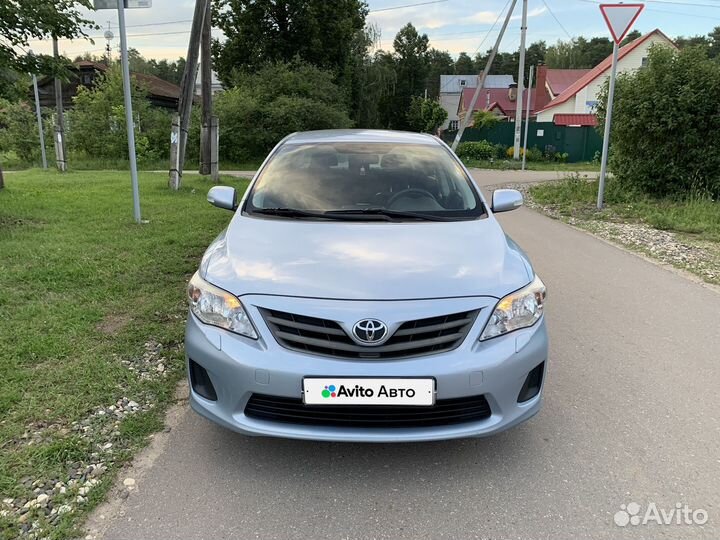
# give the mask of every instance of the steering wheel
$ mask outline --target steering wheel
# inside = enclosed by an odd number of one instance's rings
[[[436,199],[434,195],[428,191],[424,189],[416,188],[406,188],[393,195],[387,202],[386,205],[389,208],[399,199],[404,196],[408,196],[408,195],[412,198],[418,198],[422,197],[426,198],[430,198],[435,201]]]

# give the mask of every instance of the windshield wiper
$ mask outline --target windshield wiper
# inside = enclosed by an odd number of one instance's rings
[[[342,221],[349,219],[363,219],[363,215],[352,214],[346,215],[341,213],[331,212],[323,212],[303,210],[291,208],[254,208],[251,212],[256,214],[294,218],[306,218],[325,219]],[[393,220],[392,218],[378,214],[376,219],[387,221]]]
[[[417,212],[393,210],[384,208],[364,208],[362,209],[356,209],[336,210],[325,212],[326,215],[329,214],[336,216],[348,215],[357,216],[386,216],[393,219],[413,219],[445,222],[457,220],[454,218]]]

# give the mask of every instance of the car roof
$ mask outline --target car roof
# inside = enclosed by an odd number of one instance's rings
[[[440,145],[440,141],[431,135],[411,132],[384,130],[356,129],[336,129],[332,130],[320,130],[294,133],[286,137],[284,144],[340,143],[384,143],[407,144]]]

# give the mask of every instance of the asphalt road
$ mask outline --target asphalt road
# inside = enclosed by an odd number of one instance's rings
[[[357,538],[523,538],[720,538],[720,293],[530,210],[522,209],[500,217],[507,232],[527,251],[549,290],[547,313],[551,342],[551,356],[543,411],[530,422],[492,438],[424,444],[372,445],[303,442],[243,437],[218,427],[185,409],[175,416],[174,426],[137,480],[137,489],[93,520],[95,534],[108,540],[126,539]],[[613,515],[630,502],[639,503],[643,515],[650,502],[669,513],[678,502],[709,513],[706,525],[614,525]]]

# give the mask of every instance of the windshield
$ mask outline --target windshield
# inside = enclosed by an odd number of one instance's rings
[[[387,219],[414,219],[459,220],[476,219],[484,213],[481,200],[461,167],[444,147],[436,145],[393,144],[387,143],[329,143],[325,144],[287,144],[280,148],[267,164],[249,195],[245,210],[251,213],[289,218],[322,218],[324,214],[333,219],[368,218],[381,216]]]

